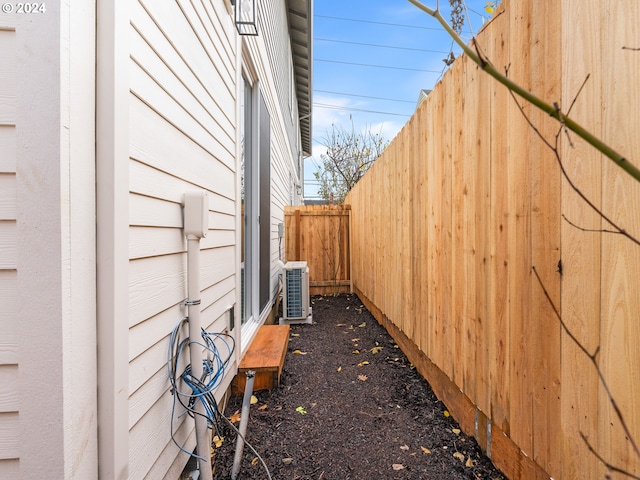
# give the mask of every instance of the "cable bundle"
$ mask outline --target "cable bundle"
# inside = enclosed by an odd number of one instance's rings
[[[218,406],[214,394],[216,389],[224,378],[226,370],[231,362],[235,348],[235,340],[230,334],[206,332],[203,328],[201,334],[204,343],[199,343],[208,354],[203,360],[203,374],[201,378],[192,377],[190,363],[186,366],[181,375],[177,371],[184,351],[188,354],[190,342],[188,336],[182,339],[181,334],[182,327],[188,323],[188,317],[183,317],[177,323],[171,332],[168,352],[168,373],[173,401],[170,426],[172,441],[184,452],[193,455],[175,440],[173,424],[175,416],[175,410],[178,402],[184,410],[178,417],[182,417],[185,413],[194,418],[196,414],[202,415],[195,411],[196,402],[200,401],[203,405],[209,428],[215,428],[216,434],[221,435]],[[226,351],[221,353],[215,341],[221,342]],[[186,388],[182,390],[179,385],[179,378]]]
[[[186,366],[182,374],[178,375],[177,371],[184,351],[188,354],[190,345],[189,336],[181,338],[181,331],[184,325],[188,324],[188,317],[183,317],[177,323],[171,332],[168,351],[168,374],[173,400],[170,425],[172,442],[182,451],[199,459],[202,458],[180,445],[175,438],[173,425],[177,402],[185,409],[178,417],[182,417],[185,413],[193,418],[201,413],[195,411],[196,401],[203,402],[206,417],[209,428],[215,428],[216,435],[223,437],[219,421],[220,417],[240,436],[239,430],[219,411],[214,394],[215,390],[224,379],[227,368],[231,362],[235,349],[235,339],[229,334],[208,332],[202,329],[201,334],[203,341],[200,345],[208,352],[207,357],[203,359],[203,376],[199,379],[192,376],[190,363]],[[264,460],[252,445],[243,438],[246,444],[261,462],[266,472],[268,479],[271,480],[271,475]],[[220,341],[226,350],[223,357],[215,341]],[[180,378],[189,391],[181,391],[178,385]]]

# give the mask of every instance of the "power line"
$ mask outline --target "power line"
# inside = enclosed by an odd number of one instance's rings
[[[391,26],[407,28],[442,31],[442,28],[434,27],[428,27],[412,25],[400,24],[391,23],[374,21],[348,18],[321,15],[315,14],[314,17],[317,18],[323,18],[335,20],[347,21],[363,23],[375,24]]]
[[[393,69],[397,70],[414,71],[432,73],[440,73],[440,71],[433,70],[417,69],[413,68],[399,67],[383,65],[364,64],[352,62],[337,61],[335,60],[317,59],[316,57],[315,61],[320,62],[341,64],[357,66],[371,67],[376,68]]]
[[[355,108],[327,104],[313,103],[313,107],[340,110],[353,111],[370,113],[379,114],[399,116],[407,117],[411,117],[411,114],[405,114],[390,112],[375,111],[371,110]]]
[[[360,95],[347,93],[319,90],[315,89],[314,92],[332,94],[337,95],[341,95],[353,97],[365,98],[379,100],[398,102],[416,104],[416,101],[403,100],[380,97]]]
[[[343,40],[320,38],[314,38],[314,41],[318,41],[348,44],[373,47],[393,49],[412,51],[432,53],[448,54],[450,52],[448,51],[432,50],[407,47],[403,47],[387,45],[373,44],[369,43],[357,42]]]

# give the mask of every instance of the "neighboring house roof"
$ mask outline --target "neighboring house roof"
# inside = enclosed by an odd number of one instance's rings
[[[312,28],[313,0],[287,0],[287,5],[294,67],[300,127],[301,131],[302,149],[306,155],[311,155],[312,124],[311,120],[312,106]]]
[[[417,103],[416,108],[420,106],[421,104],[427,97],[431,92],[433,90],[427,89],[421,89]]]

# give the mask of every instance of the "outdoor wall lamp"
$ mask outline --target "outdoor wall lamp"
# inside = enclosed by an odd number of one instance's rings
[[[232,0],[231,2],[234,6],[234,19],[237,30],[240,35],[247,35],[256,36],[258,35],[257,26],[257,5],[256,7],[257,0]]]

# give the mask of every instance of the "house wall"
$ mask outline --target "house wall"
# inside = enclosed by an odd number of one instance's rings
[[[295,104],[284,109],[286,94],[275,85],[293,86],[285,0],[262,5],[259,38],[239,39],[228,0],[206,2],[134,0],[126,2],[69,0],[60,5],[47,2],[44,14],[0,15],[0,321],[0,478],[133,478],[176,478],[189,457],[173,444],[170,433],[172,403],[166,371],[169,333],[187,311],[179,304],[186,298],[186,245],[182,228],[182,200],[186,190],[205,190],[209,197],[209,233],[201,242],[202,322],[207,331],[221,332],[229,327],[230,308],[238,308],[240,216],[238,161],[238,101],[242,44],[253,67],[271,118],[271,237],[270,246],[272,303],[278,288],[278,223],[284,222],[284,205],[300,202],[294,186],[301,183],[296,170],[300,140]],[[190,451],[195,447],[192,421],[186,416],[173,422],[174,437]],[[238,352],[216,394],[220,399],[236,371]],[[267,41],[277,42],[279,55],[268,54]],[[239,339],[239,327],[233,329],[238,341],[249,344],[251,337]]]
[[[17,440],[19,431],[18,352],[17,295],[17,198],[16,165],[17,158],[16,147],[16,59],[17,53],[15,16],[3,15],[0,19],[0,153],[0,213],[0,414],[0,478],[19,478],[19,449]]]
[[[128,478],[175,478],[186,462],[187,455],[179,451],[169,437],[172,403],[166,369],[169,335],[174,325],[187,311],[180,305],[186,296],[186,244],[182,228],[182,200],[187,190],[205,190],[209,197],[209,233],[201,242],[202,324],[208,331],[221,332],[229,328],[230,308],[236,307],[234,335],[246,346],[252,337],[239,339],[239,249],[240,243],[238,133],[239,58],[243,40],[271,117],[271,289],[273,302],[278,286],[278,249],[277,224],[284,221],[284,206],[291,203],[291,179],[300,182],[295,171],[297,145],[291,145],[290,136],[299,137],[297,122],[292,122],[290,110],[283,112],[276,88],[279,72],[292,72],[290,46],[277,60],[281,65],[271,65],[266,46],[266,33],[273,29],[281,46],[289,41],[284,1],[273,2],[274,11],[261,18],[260,37],[240,40],[233,23],[233,12],[228,1],[196,2],[161,2],[141,0],[129,3],[128,120],[128,285]],[[187,416],[174,420],[173,430],[176,440],[190,451],[195,447],[193,421]],[[219,399],[225,392],[237,369],[239,354],[230,366],[216,394]]]
[[[94,146],[94,11],[89,3],[71,1],[62,6],[47,2],[45,12],[35,14],[0,14],[0,391],[0,478],[95,478],[97,459],[95,325]]]
[[[130,3],[129,112],[128,206],[129,210],[129,313],[128,317],[129,351],[129,415],[129,478],[161,478],[166,474],[175,478],[186,462],[187,454],[181,454],[169,437],[172,403],[166,371],[168,339],[172,328],[187,312],[181,303],[186,297],[186,243],[182,228],[182,204],[184,192],[191,190],[206,190],[209,197],[209,233],[201,242],[202,325],[209,331],[220,332],[228,328],[229,310],[236,302],[235,278],[236,126],[236,34],[232,20],[223,1],[209,3],[134,1]],[[193,422],[186,416],[174,421],[175,439],[189,450],[194,449]],[[218,391],[219,398],[231,380],[237,366],[234,361]]]

